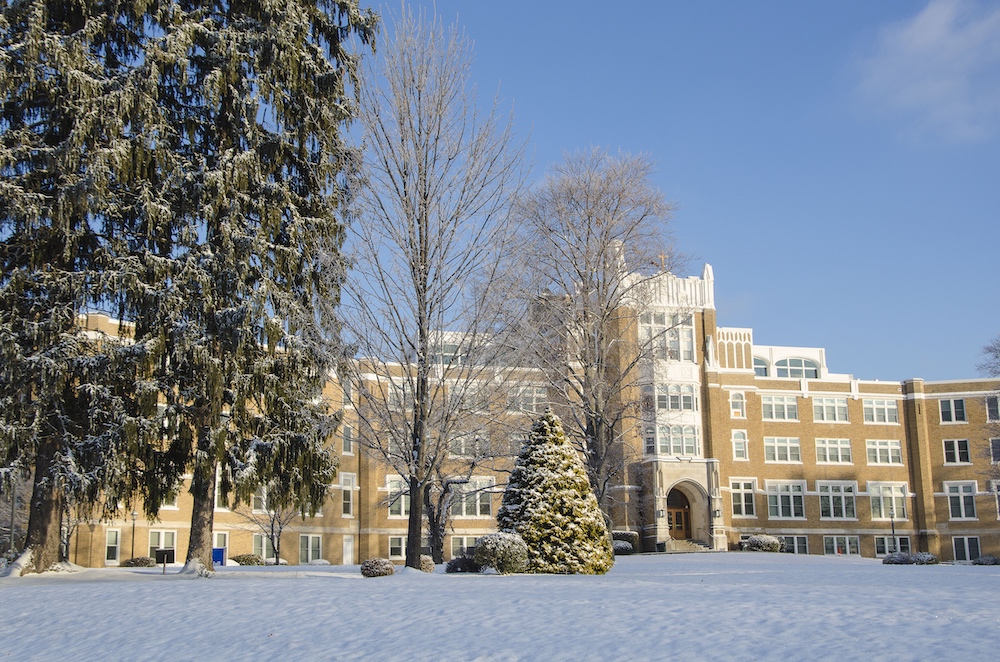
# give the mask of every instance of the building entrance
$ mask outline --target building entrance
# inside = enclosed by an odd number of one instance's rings
[[[672,489],[668,495],[667,500],[667,523],[671,538],[675,540],[685,540],[691,538],[690,506],[687,497],[677,489]]]

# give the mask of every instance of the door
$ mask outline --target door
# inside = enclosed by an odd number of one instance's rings
[[[666,511],[668,528],[670,533],[670,537],[675,540],[685,540],[691,538],[690,506],[685,494],[675,489],[668,494]]]
[[[343,565],[354,565],[354,537],[350,535],[345,535],[343,538]]]

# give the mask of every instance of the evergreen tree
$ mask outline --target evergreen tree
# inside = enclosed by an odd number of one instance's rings
[[[498,517],[499,530],[519,534],[528,547],[528,572],[602,574],[608,571],[614,563],[610,538],[603,516],[591,488],[583,462],[565,435],[560,419],[548,408],[534,426],[520,454],[505,491]]]

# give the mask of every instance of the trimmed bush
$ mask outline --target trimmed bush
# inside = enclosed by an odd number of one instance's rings
[[[242,554],[231,557],[231,560],[242,566],[257,566],[264,565],[264,563],[260,556],[253,554]]]
[[[360,571],[364,577],[372,577],[389,576],[395,574],[395,569],[394,565],[389,559],[383,558],[372,558],[366,560],[361,564]]]
[[[990,555],[985,555],[977,558],[972,561],[972,565],[1000,565],[1000,558]]]
[[[886,555],[883,559],[883,564],[907,565],[913,564],[918,565],[932,565],[940,563],[938,559],[934,554],[926,552],[919,552],[911,554],[903,552],[895,552]]]
[[[623,540],[615,540],[613,543],[613,550],[615,555],[632,555],[635,551],[633,546],[630,542]]]
[[[463,555],[452,559],[447,562],[445,569],[445,573],[478,573],[483,570],[482,566],[477,563],[472,557]]]
[[[635,531],[613,531],[612,534],[613,541],[623,541],[628,542],[631,544],[633,551],[640,551],[640,540],[639,533]]]
[[[742,544],[745,551],[763,552],[780,552],[783,546],[783,541],[776,537],[763,534],[753,535]]]
[[[510,574],[524,571],[528,562],[528,550],[526,544],[518,534],[500,532],[486,535],[479,538],[476,545],[474,556],[475,562],[481,566],[492,567],[500,574]]]
[[[432,557],[427,555],[422,555],[419,557],[420,571],[427,573],[433,573],[435,570],[435,564]]]
[[[933,554],[926,552],[918,552],[911,555],[913,559],[913,563],[917,565],[933,565],[939,563],[939,559]]]
[[[157,565],[154,558],[145,556],[126,559],[120,563],[120,567],[154,567]]]

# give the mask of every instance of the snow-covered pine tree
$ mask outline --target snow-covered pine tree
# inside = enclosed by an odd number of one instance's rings
[[[335,309],[345,268],[339,253],[344,231],[339,211],[353,159],[340,134],[354,112],[350,87],[356,84],[356,58],[344,46],[355,34],[363,44],[371,41],[377,17],[353,0],[251,0],[239,3],[206,0],[177,2],[161,6],[156,13],[158,37],[146,43],[145,59],[156,86],[157,119],[147,132],[140,163],[151,199],[139,200],[143,212],[121,216],[133,262],[115,276],[120,315],[135,322],[135,348],[130,355],[138,361],[132,420],[153,419],[153,425],[136,425],[132,441],[140,452],[147,450],[135,482],[150,513],[189,471],[194,502],[186,569],[196,572],[211,566],[211,536],[217,484],[224,499],[233,491],[237,502],[246,501],[261,483],[273,486],[267,497],[273,508],[292,503],[305,510],[320,507],[335,471],[335,458],[323,445],[334,424],[320,393],[341,355]],[[143,435],[160,435],[165,423],[167,432],[159,448],[143,443]]]
[[[519,534],[528,546],[528,572],[602,574],[608,571],[614,563],[610,537],[602,514],[592,490],[581,458],[566,437],[560,419],[548,408],[535,424],[519,456],[504,493],[502,505],[498,513],[498,524],[501,531]]]
[[[110,432],[118,407],[111,387],[117,374],[109,357],[114,341],[95,337],[80,326],[80,312],[106,299],[104,272],[115,260],[108,250],[113,238],[106,214],[122,175],[116,169],[128,162],[113,150],[127,126],[116,112],[134,105],[135,88],[127,84],[128,64],[144,24],[135,4],[28,0],[3,3],[0,13],[0,315],[0,471],[23,475],[33,468],[33,485],[28,529],[21,563],[23,572],[42,572],[60,560],[60,519],[69,501],[84,509],[95,502],[113,470],[119,451]]]

